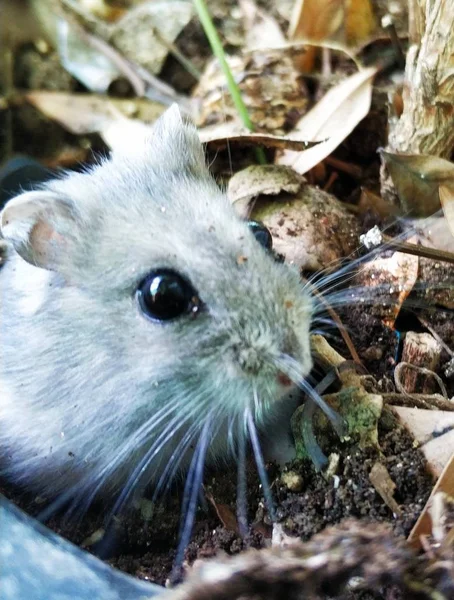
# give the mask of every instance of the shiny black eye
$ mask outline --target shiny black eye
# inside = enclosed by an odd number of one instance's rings
[[[249,221],[248,225],[256,239],[262,246],[268,250],[272,250],[272,237],[270,232],[267,227],[265,227],[262,223],[255,221]]]
[[[149,274],[141,283],[137,291],[137,296],[140,308],[150,318],[157,321],[168,321],[191,312],[195,313],[199,310],[200,302],[196,292],[187,280],[174,271],[166,269],[160,269]]]

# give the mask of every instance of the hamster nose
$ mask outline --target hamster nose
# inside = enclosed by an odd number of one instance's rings
[[[253,374],[258,374],[263,365],[263,361],[259,355],[256,349],[250,347],[246,347],[240,348],[236,348],[237,359],[240,366],[242,370],[248,373]]]
[[[277,376],[277,380],[280,385],[286,387],[292,387],[293,383],[289,377],[284,373],[282,371],[278,371]]]

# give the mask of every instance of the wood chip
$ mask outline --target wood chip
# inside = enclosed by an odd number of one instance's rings
[[[375,489],[393,513],[395,515],[401,515],[401,509],[393,497],[396,485],[390,476],[387,469],[382,463],[376,462],[373,466],[369,475],[370,480]]]

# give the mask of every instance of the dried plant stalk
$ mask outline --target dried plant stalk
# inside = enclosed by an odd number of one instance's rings
[[[453,67],[454,57],[454,3],[443,0],[410,0],[410,46],[407,56],[403,94],[404,108],[400,118],[390,121],[388,147],[390,151],[406,153],[429,154],[449,159],[454,143],[454,71]]]
[[[390,117],[387,151],[398,153],[428,154],[449,159],[454,145],[454,2],[443,0],[409,0],[409,28],[410,46],[407,54],[404,85],[402,94],[403,104],[403,111],[400,117]],[[396,194],[386,169],[382,167],[382,197],[395,202]]]

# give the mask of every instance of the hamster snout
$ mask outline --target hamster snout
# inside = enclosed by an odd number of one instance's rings
[[[2,300],[0,320],[0,446],[7,454],[6,470],[13,479],[50,494],[76,486],[84,493],[141,485],[152,480],[162,486],[181,469],[188,466],[195,443],[210,422],[210,461],[226,455],[231,444],[228,438],[243,427],[245,411],[249,411],[258,427],[282,412],[282,400],[291,383],[298,384],[311,370],[309,335],[313,302],[294,270],[276,262],[267,248],[268,237],[238,218],[226,198],[209,175],[196,130],[183,122],[177,110],[169,109],[155,126],[151,137],[131,150],[114,150],[111,158],[83,174],[70,174],[11,200],[2,212],[1,230],[11,252],[0,274]]]

